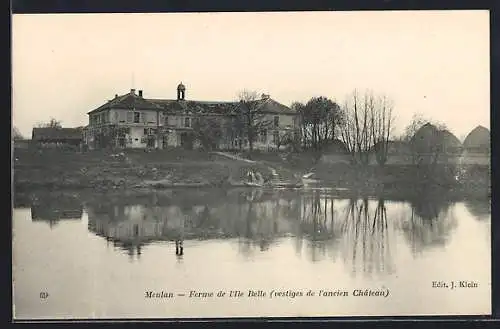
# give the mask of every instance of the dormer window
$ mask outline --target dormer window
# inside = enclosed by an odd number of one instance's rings
[[[186,117],[184,121],[184,127],[189,128],[191,125],[191,121],[189,117]]]

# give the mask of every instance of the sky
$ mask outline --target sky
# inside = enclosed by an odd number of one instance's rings
[[[489,33],[489,11],[447,11],[309,12],[256,13],[82,14],[12,15],[12,62],[13,124],[25,136],[30,136],[34,125],[55,118],[67,127],[88,125],[87,113],[118,94],[125,94],[131,89],[142,90],[145,98],[176,98],[176,86],[182,81],[186,88],[186,100],[235,100],[241,90],[250,90],[268,94],[277,101],[289,106],[295,101],[305,102],[312,97],[324,96],[340,102],[355,88],[386,95],[394,101],[396,134],[401,133],[415,113],[421,113],[424,117],[445,123],[457,137],[462,138],[478,124],[490,128]]]

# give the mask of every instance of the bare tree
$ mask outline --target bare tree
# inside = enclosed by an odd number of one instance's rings
[[[384,165],[387,161],[389,141],[393,127],[393,102],[385,95],[376,96],[372,91],[366,91],[362,95],[356,88],[346,99],[343,105],[343,112],[341,128],[341,138],[352,157],[353,162],[365,165],[369,164],[369,157],[371,150],[375,151],[376,159],[380,165]]]
[[[369,117],[372,98],[371,93],[366,92],[364,96],[360,95],[359,91],[355,89],[346,99],[343,110],[345,119],[344,124],[341,130],[341,137],[352,157],[354,163],[368,164],[369,160],[369,150],[372,145],[371,141],[370,126],[371,122]]]
[[[13,127],[12,132],[12,140],[23,140],[24,138],[24,136],[22,135],[17,127]]]
[[[275,142],[277,150],[279,151],[280,147],[283,146],[287,146],[289,145],[294,146],[294,140],[292,132],[288,131],[286,131],[286,132],[278,134],[277,139]]]
[[[41,128],[62,128],[62,124],[61,121],[54,119],[56,118],[52,118],[48,121],[50,122],[42,123],[38,123],[36,126],[36,127]]]
[[[262,111],[261,103],[258,98],[257,93],[258,92],[245,90],[239,93],[239,105],[237,108],[236,118],[243,130],[243,134],[248,140],[250,152],[253,152],[254,144],[258,136],[259,132],[269,127],[271,122],[265,118],[265,114]]]
[[[388,158],[389,140],[392,132],[394,117],[393,119],[393,101],[385,95],[381,95],[374,103],[373,95],[370,95],[370,118],[371,122],[370,125],[373,144],[377,163],[384,166]]]

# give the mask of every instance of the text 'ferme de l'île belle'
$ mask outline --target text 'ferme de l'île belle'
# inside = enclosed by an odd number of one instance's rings
[[[356,289],[348,290],[344,289],[322,290],[312,290],[272,289],[268,291],[262,290],[231,290],[203,291],[191,290],[185,293],[177,293],[166,291],[154,291],[150,290],[145,292],[145,297],[154,299],[157,298],[161,299],[182,298],[200,299],[217,298],[289,298],[312,297],[385,297],[385,298],[389,296],[390,292],[388,288],[382,287],[383,288],[370,289],[366,288],[362,289]]]

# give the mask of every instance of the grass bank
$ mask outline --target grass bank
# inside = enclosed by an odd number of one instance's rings
[[[210,186],[219,187],[239,185],[245,180],[247,171],[252,170],[260,172],[265,178],[269,178],[272,174],[268,167],[259,163],[251,163],[230,159],[200,151],[188,151],[176,149],[146,152],[142,150],[129,150],[121,152],[93,151],[83,153],[50,149],[37,150],[29,149],[16,149],[14,153],[14,186],[17,191],[36,188],[55,189],[75,189],[88,188],[101,190],[151,187],[173,187],[177,186],[190,187]]]
[[[465,195],[475,197],[488,197],[490,193],[490,168],[486,166],[470,166],[459,169],[440,165],[433,168],[417,167],[412,165],[356,166],[344,163],[328,164],[316,163],[311,155],[255,152],[250,157],[245,153],[237,155],[251,159],[256,162],[242,161],[207,152],[175,149],[146,152],[142,150],[128,150],[121,152],[94,151],[82,153],[50,149],[39,150],[27,149],[17,149],[14,153],[14,186],[16,191],[21,192],[35,189],[56,190],[73,190],[84,189],[108,191],[113,190],[121,191],[157,188],[186,187],[207,187],[228,188],[242,186],[245,181],[248,170],[258,171],[267,179],[271,180],[273,168],[279,173],[280,179],[287,180],[296,180],[304,174],[312,171],[323,186],[338,188],[335,193],[342,195],[417,195],[429,189],[452,195]]]
[[[489,197],[491,188],[490,169],[489,165],[467,165],[461,166],[441,164],[434,166],[417,166],[409,164],[392,164],[383,166],[375,165],[362,166],[345,163],[323,163],[315,160],[314,154],[301,153],[253,152],[252,154],[242,153],[240,155],[292,173],[296,176],[301,176],[307,173],[314,172],[314,178],[320,181],[322,186],[335,187],[339,189],[347,189],[352,194],[361,195],[365,194],[372,195],[389,195],[393,196],[402,195],[408,196],[417,195],[429,190],[448,195],[452,197],[463,195],[474,197]],[[336,193],[348,193],[340,191]]]

